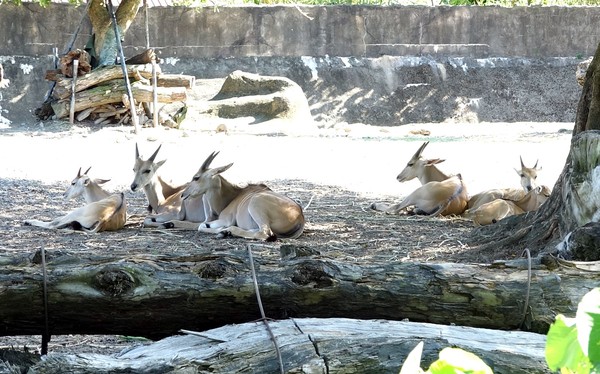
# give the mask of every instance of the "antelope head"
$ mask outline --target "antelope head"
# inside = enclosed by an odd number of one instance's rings
[[[91,168],[90,166],[82,175],[81,172],[81,168],[79,168],[77,175],[72,181],[70,185],[64,194],[64,199],[74,199],[84,194],[86,189],[90,187],[92,183],[94,183],[99,186],[106,183],[110,181],[109,179],[96,179],[92,180],[87,174]]]
[[[443,162],[443,159],[422,159],[421,154],[429,142],[424,142],[419,148],[409,161],[405,167],[396,178],[400,182],[405,182],[413,179],[418,178],[422,184],[432,181],[441,181],[449,178],[433,165]]]
[[[220,175],[222,173],[230,168],[233,164],[233,163],[223,166],[210,169],[210,165],[219,152],[212,152],[203,163],[197,173],[193,176],[191,181],[182,194],[182,198],[185,199],[201,195],[206,193],[211,190],[220,189],[222,181]]]
[[[533,190],[536,186],[537,172],[543,169],[537,167],[539,159],[537,160],[534,166],[530,168],[525,166],[523,162],[522,158],[520,155],[521,170],[514,169],[520,177],[520,181],[521,185],[526,192]]]
[[[154,162],[157,155],[162,145],[159,145],[155,152],[146,160],[144,160],[140,157],[138,147],[136,142],[135,155],[135,161],[133,170],[134,172],[134,179],[131,185],[131,190],[134,192],[145,187],[155,178],[157,170],[167,161],[163,160],[158,162]]]

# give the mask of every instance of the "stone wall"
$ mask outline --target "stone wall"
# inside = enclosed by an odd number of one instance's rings
[[[260,74],[285,76],[297,82],[306,92],[316,121],[360,122],[378,125],[393,125],[414,122],[438,122],[446,120],[495,121],[573,121],[580,90],[575,80],[575,67],[580,60],[593,54],[599,41],[600,7],[562,7],[502,8],[498,7],[350,6],[305,7],[283,6],[243,6],[212,8],[149,8],[149,29],[151,44],[163,60],[162,71],[195,75],[199,79],[223,78],[236,69]],[[43,100],[49,84],[43,80],[45,70],[52,68],[52,47],[64,51],[83,15],[83,7],[54,4],[45,9],[30,3],[19,7],[3,3],[0,7],[0,60],[13,84],[0,92],[0,120],[32,122],[32,112]],[[146,46],[144,16],[141,12],[125,39],[126,57],[135,54]],[[84,46],[91,32],[87,20],[74,44],[77,49]]]

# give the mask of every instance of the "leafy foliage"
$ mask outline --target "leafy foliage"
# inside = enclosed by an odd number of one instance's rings
[[[420,373],[427,374],[493,374],[491,368],[484,363],[481,359],[472,353],[463,350],[458,348],[444,348],[439,354],[439,359],[432,363],[426,373],[420,368],[420,364],[423,347],[423,342],[420,342],[411,352],[408,356],[403,365],[400,374],[416,374]]]
[[[600,373],[600,288],[596,288],[585,295],[579,304],[575,318],[569,318],[562,315],[558,315],[549,330],[547,338],[545,357],[550,370],[560,370],[562,374],[572,373],[583,374]]]

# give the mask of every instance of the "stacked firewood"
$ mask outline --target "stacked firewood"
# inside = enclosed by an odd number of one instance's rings
[[[48,70],[44,79],[56,82],[52,95],[51,106],[55,120],[69,117],[72,102],[74,106],[76,121],[92,121],[96,124],[125,124],[131,122],[130,101],[127,92],[121,65],[104,66],[92,70],[88,69],[89,57],[85,51],[75,50],[60,58],[61,65],[59,70]],[[154,97],[152,78],[153,62],[157,79],[156,90],[157,101],[161,105],[170,104],[168,108],[182,109],[187,99],[187,90],[194,86],[195,76],[168,74],[162,73],[153,50],[147,50],[141,54],[128,59],[126,67],[134,100],[134,106],[141,125],[150,123],[154,113],[151,109]],[[170,114],[162,110],[159,116],[159,123],[172,127],[177,126],[179,122],[174,120]],[[77,76],[73,78],[74,60],[78,60]],[[73,85],[75,94],[73,98]]]

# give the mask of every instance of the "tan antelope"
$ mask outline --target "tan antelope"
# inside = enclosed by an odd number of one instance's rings
[[[210,211],[217,215],[217,219],[203,223],[198,228],[198,232],[217,233],[251,239],[273,241],[279,238],[298,238],[304,230],[305,221],[302,209],[294,200],[273,191],[263,184],[252,184],[245,187],[237,186],[226,180],[221,174],[230,168],[233,164],[212,168],[208,168],[219,152],[214,152],[209,155],[182,194],[184,200],[203,195]]]
[[[155,159],[161,147],[160,145],[156,150],[146,161],[140,157],[137,143],[136,148],[134,168],[134,179],[131,185],[131,190],[134,192],[142,188],[148,200],[150,212],[156,213],[148,215],[144,220],[144,226],[149,227],[165,227],[162,223],[170,221],[188,221],[196,224],[196,228],[202,222],[206,221],[207,214],[202,196],[186,199],[184,202],[181,197],[181,193],[188,183],[175,187],[165,181],[157,174],[157,170],[166,162],[166,159],[155,163]]]
[[[518,200],[524,197],[527,193],[521,188],[505,188],[501,189],[495,189],[487,190],[471,196],[468,202],[467,208],[472,210],[477,208],[485,204],[493,201],[497,199],[510,200]]]
[[[81,176],[81,169],[79,169],[78,175],[65,193],[65,198],[74,198],[83,195],[86,201],[86,205],[76,209],[64,216],[57,218],[52,221],[48,222],[37,220],[26,220],[24,224],[49,229],[69,229],[91,233],[106,231],[114,231],[123,228],[126,222],[127,216],[127,208],[124,193],[110,194],[103,190],[99,184],[105,183],[105,180],[98,180],[100,183],[93,181],[86,175],[87,171]]]
[[[411,206],[415,208],[414,212],[418,214],[451,215],[461,214],[466,208],[466,203],[468,200],[468,194],[461,176],[450,176],[438,169],[436,165],[444,161],[443,159],[426,159],[422,158],[422,152],[429,143],[425,141],[411,158],[405,167],[396,178],[400,182],[405,182],[417,178],[423,185],[416,190],[407,197],[399,204],[390,206],[383,203],[373,203],[370,208],[392,214],[398,214],[402,210]]]
[[[537,210],[548,198],[551,193],[550,189],[546,186],[538,186],[517,199],[499,198],[481,205],[477,207],[464,212],[463,217],[472,220],[477,225],[488,225],[499,221],[507,217]]]
[[[444,161],[443,159],[423,159],[421,155],[423,151],[430,142],[424,142],[417,151],[411,158],[404,169],[400,173],[397,177],[398,182],[405,182],[413,179],[418,178],[422,185],[432,181],[442,181],[449,178],[449,175],[447,175],[438,169],[435,165]]]
[[[391,214],[398,214],[403,210],[409,207],[414,207],[414,213],[436,216],[440,214],[443,215],[459,215],[463,213],[466,208],[468,200],[468,194],[460,173],[439,182],[435,181],[429,182],[419,187],[409,195],[401,202],[390,206],[380,203],[372,203],[371,208]]]
[[[514,169],[521,178],[521,185],[526,192],[533,190],[536,186],[537,172],[541,170],[541,167],[537,169],[538,160],[533,167],[530,168],[525,166],[523,162],[522,158],[520,155],[521,170]]]

